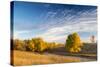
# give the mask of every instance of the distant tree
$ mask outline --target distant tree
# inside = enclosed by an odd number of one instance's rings
[[[50,44],[49,42],[49,49],[54,49],[56,47],[56,43],[55,42],[51,42]]]
[[[25,40],[26,48],[27,51],[35,51],[35,45],[33,41],[31,40]]]
[[[46,45],[42,38],[33,38],[32,41],[34,42],[35,50],[35,51],[42,52],[46,49]]]
[[[81,51],[81,49],[82,43],[78,34],[76,33],[75,33],[68,35],[68,38],[67,38],[65,47],[68,52],[76,52],[76,53]]]
[[[90,38],[91,43],[94,43],[95,41],[95,36],[93,34]]]
[[[16,39],[13,41],[13,49],[20,50],[26,50],[24,41]]]

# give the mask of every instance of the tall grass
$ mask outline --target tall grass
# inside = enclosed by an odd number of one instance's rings
[[[22,51],[14,50],[14,54],[13,52],[14,56],[13,59],[14,57],[14,64],[12,65],[16,66],[17,64],[17,66],[22,65],[28,65],[41,64],[50,64],[59,63],[72,62],[79,62],[80,60],[80,58],[76,58],[72,57],[71,58],[69,57],[56,55],[48,54],[41,54],[29,52]]]

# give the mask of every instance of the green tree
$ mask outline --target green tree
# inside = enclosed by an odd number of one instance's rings
[[[65,47],[68,52],[76,52],[76,53],[81,51],[82,42],[81,41],[80,37],[77,33],[73,33],[67,36],[69,37],[67,38]]]

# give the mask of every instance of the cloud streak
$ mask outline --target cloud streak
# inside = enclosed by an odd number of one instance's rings
[[[48,10],[43,10],[42,14],[41,12],[38,18],[40,20],[36,21],[32,21],[36,23],[32,23],[32,22],[28,24],[27,22],[24,26],[22,25],[19,26],[25,27],[20,29],[21,30],[15,30],[14,34],[15,36],[13,37],[18,38],[25,39],[35,37],[41,37],[45,40],[50,42],[54,41],[56,42],[60,42],[64,43],[68,35],[69,34],[73,32],[84,33],[84,32],[93,34],[94,31],[96,33],[97,31],[97,9],[93,7],[94,8],[90,7],[92,8],[87,7],[89,8],[85,7],[74,7],[70,8],[70,6],[66,7],[65,9],[63,6],[61,10],[61,7],[56,7],[56,10],[54,6],[53,8],[52,5],[48,4],[49,5],[44,5],[45,9],[46,9]],[[80,33],[81,38],[84,39],[85,39],[90,36],[90,34],[88,37],[86,33],[85,36],[87,36],[87,37],[83,37]],[[94,35],[97,36],[95,33]],[[51,8],[53,9],[50,9]]]

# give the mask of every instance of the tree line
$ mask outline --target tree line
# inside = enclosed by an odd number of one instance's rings
[[[26,40],[21,40],[17,39],[11,40],[13,42],[11,44],[12,48],[10,49],[15,50],[29,51],[36,52],[42,52],[46,51],[51,50],[60,46],[64,44],[60,44],[55,42],[47,42],[45,41],[41,38],[31,38],[33,39],[28,40],[30,39]],[[70,33],[66,39],[66,41],[65,46],[64,46],[66,51],[69,52],[80,52],[81,50],[81,48],[83,45],[81,41],[80,36],[76,33],[72,33],[71,35]]]

